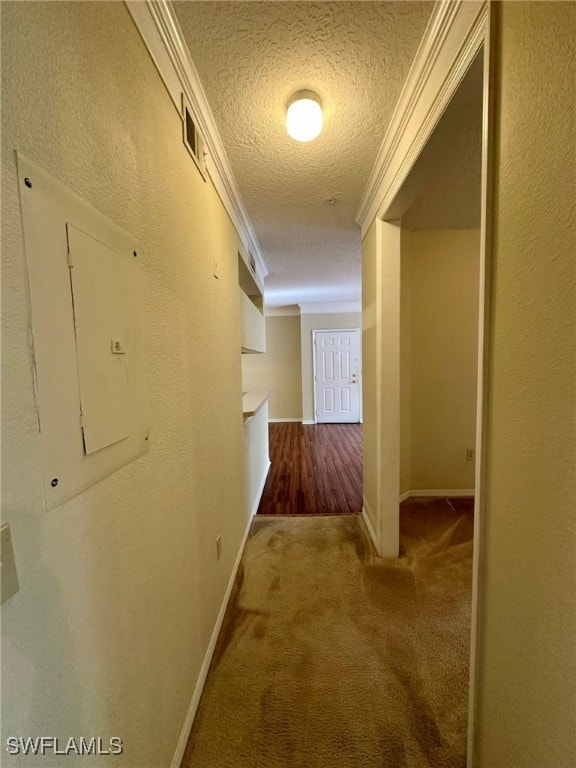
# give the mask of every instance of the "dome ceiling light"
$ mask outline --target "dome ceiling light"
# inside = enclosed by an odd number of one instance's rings
[[[323,115],[319,97],[313,91],[303,90],[293,94],[288,103],[286,119],[286,125],[288,134],[297,141],[306,142],[313,140],[319,135],[323,127]]]

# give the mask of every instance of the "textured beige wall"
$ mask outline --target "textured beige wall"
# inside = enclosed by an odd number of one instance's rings
[[[475,448],[478,335],[478,306],[480,239],[479,230],[412,231],[406,234],[410,244],[409,267],[410,279],[410,358],[411,362],[410,407],[410,489],[474,489],[475,462],[466,460],[466,448]]]
[[[575,331],[576,173],[575,150],[575,3],[500,3],[497,34],[499,62],[496,75],[496,131],[492,337],[489,382],[490,412],[488,442],[486,517],[483,531],[480,577],[477,748],[479,768],[510,766],[526,768],[565,768],[576,765],[576,667],[575,542],[574,538],[575,482]]]
[[[272,393],[269,402],[269,418],[274,419],[302,419],[302,385],[301,362],[300,316],[267,316],[266,321],[266,355],[246,354],[242,356],[243,384],[244,390],[259,389],[271,389]]]
[[[362,323],[361,313],[329,313],[325,314],[301,314],[301,345],[302,367],[302,390],[303,420],[314,420],[314,391],[313,368],[313,352],[312,331],[326,329],[361,329]]]
[[[2,108],[3,450],[2,514],[11,525],[21,590],[2,607],[3,738],[9,735],[121,736],[126,752],[115,766],[169,766],[247,521],[244,481],[237,278],[237,236],[211,184],[202,180],[182,143],[180,121],[123,3],[15,3],[2,3],[2,100]],[[143,322],[151,434],[150,452],[48,514],[43,507],[32,363],[29,343],[24,254],[13,149],[24,152],[139,240],[143,291]],[[73,757],[52,758],[46,765],[78,765]],[[212,258],[217,252],[221,279],[212,277]],[[222,533],[222,559],[216,563],[215,540]],[[3,766],[23,764],[3,751]]]
[[[400,293],[400,494],[405,493],[413,488],[412,481],[411,446],[412,432],[412,301],[411,232],[402,228],[401,234]]]
[[[362,243],[362,356],[363,376],[362,383],[363,405],[363,498],[364,508],[374,528],[376,527],[377,493],[377,390],[376,384],[377,376],[377,332],[376,328],[377,314],[376,300],[377,290],[376,235],[376,223],[373,222]]]
[[[381,283],[378,287],[381,298],[381,342],[379,349],[381,360],[380,393],[381,429],[379,438],[381,449],[380,469],[381,473],[380,484],[381,544],[380,555],[396,558],[399,554],[399,511],[400,479],[400,404],[401,400],[400,383],[401,265],[401,221],[381,221],[377,228],[377,234],[380,238],[381,260]]]

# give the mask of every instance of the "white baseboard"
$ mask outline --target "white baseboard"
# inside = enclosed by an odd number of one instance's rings
[[[173,758],[171,764],[171,768],[180,768],[193,723],[206,680],[217,641],[234,584],[252,522],[257,510],[271,464],[269,461],[259,487],[243,537],[213,630],[193,694]]]
[[[400,503],[408,498],[417,497],[436,497],[440,498],[461,497],[474,497],[475,493],[474,489],[416,489],[414,490],[410,490],[402,494],[399,498]]]
[[[378,550],[378,545],[376,535],[370,519],[364,505],[362,508],[362,516],[367,529],[374,545],[377,552]]]
[[[302,419],[300,418],[269,418],[268,421],[270,423],[282,423],[286,422],[293,423],[302,423]]]
[[[316,421],[314,420],[305,419],[307,420],[302,420],[302,424],[305,425],[312,425],[316,424]]]

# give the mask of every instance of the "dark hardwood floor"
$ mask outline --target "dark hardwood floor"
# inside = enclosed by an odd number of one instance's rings
[[[359,514],[362,509],[362,424],[338,424],[304,425],[297,423],[273,423],[269,425],[271,467],[258,510],[258,515],[312,515]]]

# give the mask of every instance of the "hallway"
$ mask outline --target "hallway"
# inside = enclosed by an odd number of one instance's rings
[[[576,413],[575,128],[576,2],[175,2],[0,2],[2,90],[2,486],[1,525],[2,766],[179,768],[194,724],[186,768],[432,768],[464,765],[468,673],[472,681],[468,728],[468,768],[563,768],[576,765],[576,614],[574,525]],[[349,441],[315,424],[314,331],[361,329],[362,427],[353,427],[363,474],[347,454]],[[288,133],[288,111],[303,100],[322,113],[322,132],[306,143]],[[399,537],[398,500],[450,496],[446,510],[402,513]],[[472,625],[470,629],[470,516],[452,498],[475,492]],[[465,343],[471,312],[469,270],[477,277],[476,347]],[[73,748],[97,743],[104,757],[119,738],[121,753],[101,760]],[[257,514],[269,467],[268,420],[290,423],[272,427],[272,467],[267,494]],[[328,442],[346,458],[341,470],[325,451]],[[306,442],[315,442],[314,460],[299,459]],[[310,490],[312,476],[321,482],[321,502]],[[29,738],[42,753],[25,758]]]
[[[360,514],[362,510],[362,424],[338,424],[304,425],[297,423],[271,423],[269,427],[271,468],[264,488],[257,515]]]
[[[408,768],[458,768],[465,766],[472,543],[472,500],[411,500],[402,510],[402,557],[399,561],[378,559],[359,516],[258,517],[254,520],[181,768]]]

